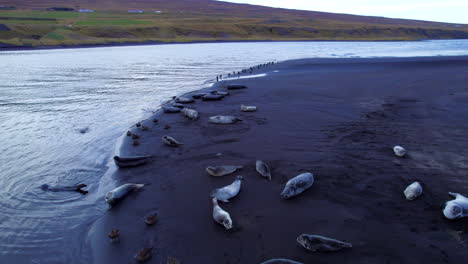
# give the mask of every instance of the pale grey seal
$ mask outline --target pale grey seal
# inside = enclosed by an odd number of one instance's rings
[[[232,221],[230,216],[229,213],[224,210],[219,206],[216,198],[214,198],[212,199],[213,209],[213,219],[218,223],[222,225],[228,230],[232,228]]]
[[[138,166],[143,165],[149,160],[150,156],[121,156],[123,157],[118,156],[114,156],[113,158],[116,165],[121,168],[135,167]]]
[[[296,196],[300,194],[306,190],[311,187],[314,182],[314,177],[312,173],[303,173],[293,178],[287,182],[285,187],[281,194],[282,199],[287,199]]]
[[[210,94],[218,95],[227,96],[231,93],[228,92],[216,91],[211,91]]]
[[[255,106],[251,106],[241,105],[240,109],[241,109],[242,112],[253,112],[257,111],[257,107]]]
[[[334,239],[316,235],[301,234],[297,239],[297,242],[301,245],[306,249],[310,251],[314,251],[330,252],[337,251],[341,250],[345,248],[352,248],[352,244]]]
[[[185,97],[177,97],[174,99],[176,103],[186,104],[189,103],[193,103],[194,101],[194,99]]]
[[[298,262],[287,259],[273,259],[260,263],[263,264],[304,264],[299,262]]]
[[[237,176],[235,181],[231,184],[222,188],[216,189],[211,192],[211,196],[216,198],[218,200],[224,202],[229,202],[229,198],[230,199],[236,196],[240,191],[241,185],[243,180],[243,176]]]
[[[256,163],[256,171],[262,176],[268,179],[269,180],[271,180],[272,176],[271,177],[271,172],[269,167],[266,163],[261,160],[257,160]]]
[[[393,149],[395,155],[399,157],[404,157],[406,155],[406,151],[405,148],[404,148],[400,146],[394,146]]]
[[[224,176],[232,173],[239,169],[243,168],[243,166],[224,165],[220,166],[210,166],[206,168],[206,171],[212,176]]]
[[[115,205],[116,203],[122,199],[131,192],[136,191],[141,189],[146,185],[142,184],[138,184],[128,183],[122,185],[111,191],[106,194],[105,199],[107,203],[111,206]]]
[[[417,198],[422,194],[423,190],[423,189],[420,183],[418,182],[414,182],[408,186],[407,187],[404,191],[404,194],[407,200],[413,200]]]
[[[191,120],[197,120],[199,118],[199,114],[196,110],[187,108],[184,108],[182,111],[182,112],[184,115],[186,117]]]
[[[242,120],[236,117],[232,116],[214,116],[209,118],[209,123],[218,124],[232,124]]]
[[[59,192],[60,191],[74,191],[79,192],[79,193],[84,195],[88,193],[88,191],[81,189],[87,187],[87,185],[86,184],[82,184],[71,186],[51,186],[47,184],[43,184],[42,186],[41,184],[41,189],[45,191]]]
[[[177,147],[182,145],[184,144],[180,142],[169,136],[166,135],[162,137],[162,141],[167,145],[173,147]]]
[[[447,202],[446,203],[445,208],[443,209],[443,213],[447,219],[456,219],[466,217],[468,217],[468,198],[458,193],[455,193],[449,192],[449,196],[450,195],[456,199],[452,200],[451,200]]]

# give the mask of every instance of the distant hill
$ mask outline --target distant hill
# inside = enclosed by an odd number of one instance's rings
[[[209,0],[0,0],[0,24],[11,30],[0,31],[0,43],[7,45],[29,46],[66,45],[153,42],[219,41],[246,40],[403,40],[468,38],[468,25],[413,20],[307,11],[276,8]],[[95,13],[44,11],[51,8],[68,8],[93,10]],[[128,13],[128,10],[138,10],[144,13]],[[1,6],[7,6],[10,10],[2,10]],[[17,10],[11,10],[12,5]]]

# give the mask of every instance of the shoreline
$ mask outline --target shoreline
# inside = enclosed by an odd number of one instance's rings
[[[70,49],[84,49],[93,48],[116,47],[150,46],[163,45],[186,44],[200,44],[223,43],[239,43],[272,42],[420,42],[425,41],[448,40],[461,40],[459,39],[428,39],[406,40],[329,40],[323,39],[325,40],[223,40],[201,41],[173,42],[150,41],[140,42],[107,43],[99,44],[88,44],[66,45],[61,45],[29,46],[18,46],[0,43],[0,52],[11,51],[22,51],[45,50]]]
[[[164,263],[167,256],[173,256],[186,263],[257,263],[276,257],[286,257],[307,263],[324,261],[354,263],[356,258],[362,261],[398,261],[407,263],[411,259],[444,261],[450,263],[468,257],[460,243],[451,238],[454,231],[467,228],[466,220],[450,222],[442,218],[438,205],[446,199],[447,190],[468,194],[467,187],[458,187],[457,179],[468,169],[461,164],[465,152],[457,142],[462,138],[467,112],[462,102],[466,97],[467,56],[445,57],[329,59],[305,59],[282,62],[271,67],[267,77],[228,81],[247,85],[249,89],[234,91],[220,102],[197,102],[187,106],[200,112],[201,118],[196,121],[187,120],[180,114],[164,114],[159,111],[141,124],[150,127],[150,132],[131,127],[141,136],[140,146],[134,147],[125,135],[121,147],[122,155],[154,154],[156,158],[146,165],[138,168],[117,170],[112,177],[116,182],[152,183],[141,192],[132,194],[94,223],[89,234],[95,263],[128,263],[141,247],[154,246],[154,257],[149,263]],[[231,213],[236,229],[228,233],[211,220],[209,190],[229,184],[235,175],[243,175],[246,180],[238,197],[221,206]],[[330,255],[309,253],[298,247],[295,238],[301,233],[314,232],[354,243],[354,249]],[[312,188],[296,199],[285,201],[279,200],[279,192],[287,179],[305,171],[312,171],[317,177]],[[203,167],[219,163],[245,166],[239,173],[219,178],[209,177]],[[409,202],[404,200],[401,192],[412,179],[422,180],[425,192],[419,200]],[[240,115],[244,121],[239,124],[221,126],[206,124],[206,118],[219,114]],[[256,174],[252,164],[257,159],[267,160],[273,171],[273,182],[267,182]],[[160,136],[166,133],[186,143],[183,147],[174,149],[162,146]],[[411,157],[397,160],[391,153],[392,143],[407,146]],[[160,221],[153,227],[145,227],[142,220],[144,215],[153,210],[159,211]],[[117,245],[109,244],[106,234],[112,228],[121,228],[122,242]],[[257,113],[240,113],[238,108],[241,103],[260,106]],[[221,81],[206,89],[219,91],[225,82]],[[459,234],[461,241],[468,241],[467,233]],[[166,124],[172,125],[169,131],[161,128]],[[151,124],[153,118],[159,118],[158,124]]]

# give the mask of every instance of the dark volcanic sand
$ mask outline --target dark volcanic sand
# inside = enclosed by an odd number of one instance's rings
[[[134,254],[143,247],[154,246],[154,255],[150,263],[165,263],[168,255],[187,263],[258,263],[273,258],[288,258],[305,263],[468,263],[468,219],[449,221],[442,216],[443,203],[450,199],[446,192],[468,193],[468,57],[438,58],[379,59],[309,59],[286,62],[267,68],[272,71],[268,77],[231,81],[249,86],[246,90],[231,91],[231,95],[218,102],[203,102],[199,100],[188,106],[201,112],[198,121],[187,120],[182,114],[161,114],[159,123],[153,124],[150,119],[143,123],[151,128],[147,131],[131,128],[141,136],[140,146],[134,147],[126,136],[121,150],[123,155],[155,155],[154,160],[149,164],[138,168],[118,170],[113,176],[118,183],[152,183],[142,191],[129,196],[95,223],[89,234],[95,263],[132,263]],[[226,231],[212,220],[211,190],[230,184],[238,174],[245,178],[240,194],[229,202],[219,204],[232,215],[235,231]],[[353,248],[335,253],[311,253],[299,246],[295,239],[302,233],[322,235],[353,243]],[[314,172],[315,182],[311,189],[294,199],[281,200],[279,195],[288,179],[307,171]],[[208,165],[245,165],[239,173],[217,178],[209,176],[204,170]],[[423,195],[415,201],[406,201],[402,191],[415,180],[421,181],[424,189]],[[232,125],[214,125],[207,122],[208,117],[221,114],[238,116],[245,121]],[[256,159],[265,160],[272,169],[273,179],[270,183],[255,172]],[[146,227],[142,218],[154,209],[159,211],[160,220],[154,227]],[[181,148],[172,148],[162,145],[162,135],[169,135],[185,143]],[[121,229],[121,244],[110,244],[106,234],[113,228]],[[407,158],[395,158],[391,148],[399,143],[410,151]],[[259,106],[258,113],[240,113],[240,104]],[[221,81],[214,88],[223,90]],[[162,129],[168,123],[171,129]]]

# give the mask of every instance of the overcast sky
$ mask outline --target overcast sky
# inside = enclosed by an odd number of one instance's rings
[[[225,0],[230,2],[254,4],[267,6],[307,10],[364,15],[381,16],[396,18],[401,18],[425,20],[468,24],[468,0],[441,0],[437,1],[433,0]]]

